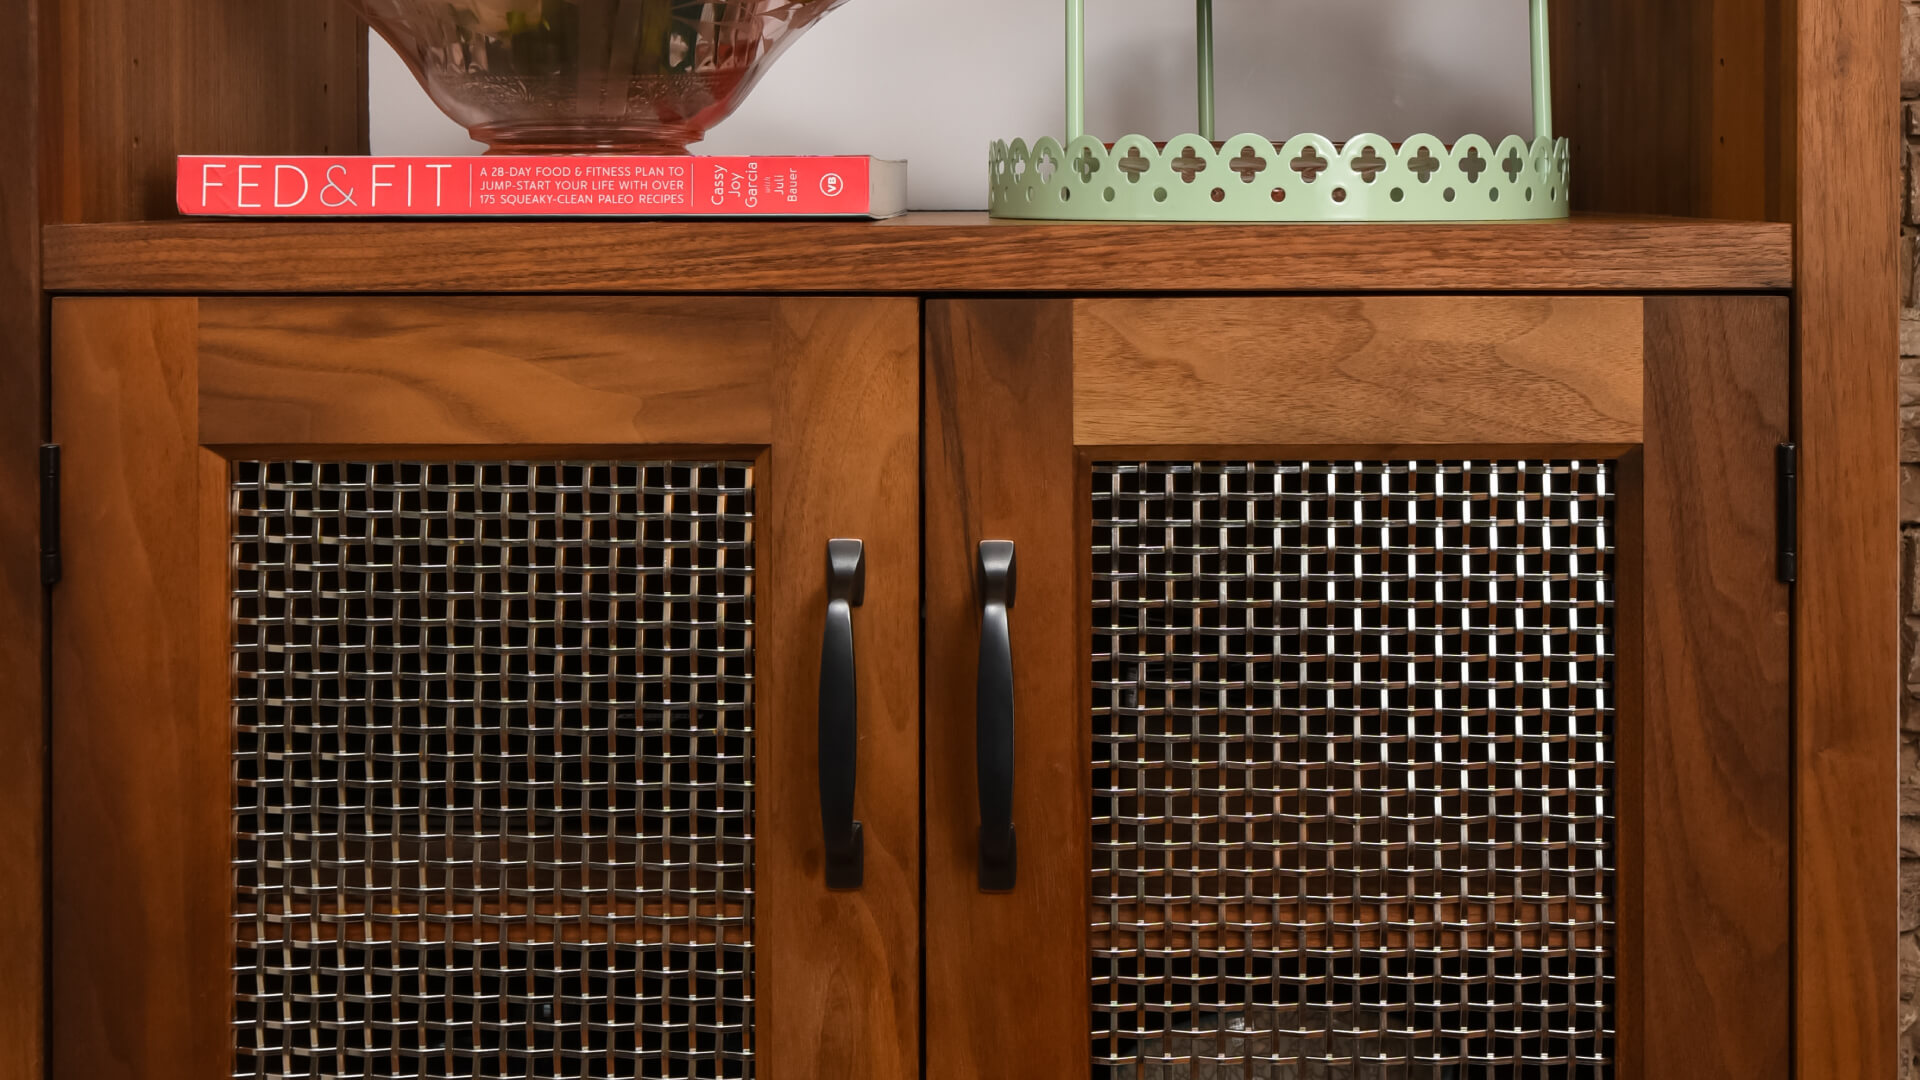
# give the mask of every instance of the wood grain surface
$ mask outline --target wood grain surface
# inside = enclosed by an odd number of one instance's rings
[[[1556,132],[1571,139],[1577,174],[1572,189],[1575,208],[1784,222],[1793,218],[1794,0],[1561,0],[1553,5]]]
[[[1635,1028],[1622,1016],[1623,1036],[1638,1038],[1644,1077],[1750,1080],[1792,1076],[1790,896],[1792,733],[1789,706],[1789,588],[1777,580],[1776,446],[1787,439],[1789,406],[1788,303],[1784,298],[1660,298],[1647,301],[1647,431],[1642,480],[1638,649],[1639,715],[1622,719],[1629,732],[1619,756],[1639,771],[1622,793],[1624,802],[1638,796],[1634,843],[1621,853],[1623,884],[1639,919],[1628,939],[1636,950],[1622,994],[1638,996]]]
[[[41,214],[38,196],[40,72],[37,48],[40,0],[0,0],[0,76],[0,102],[9,103],[9,147],[0,158],[0,688],[0,877],[0,1016],[0,1077],[39,1078],[45,1070],[47,749],[46,596],[40,580],[38,446],[47,439],[47,388],[40,269]]]
[[[552,298],[535,304],[479,298],[210,300],[201,305],[200,441],[212,445],[261,443],[509,445],[523,443],[762,445],[774,428],[775,301],[767,299]]]
[[[1796,353],[1798,359],[1795,428],[1801,447],[1800,579],[1795,595],[1795,1049],[1800,1080],[1893,1076],[1899,1035],[1897,834],[1899,696],[1898,285],[1900,6],[1872,0],[1800,0],[1797,42],[1798,122]]]
[[[63,301],[54,308],[54,434],[65,445],[67,582],[55,592],[53,630],[53,765],[52,1066],[56,1080],[138,1076],[160,1080],[195,1080],[229,1073],[227,714],[224,679],[210,700],[207,668],[221,660],[205,654],[208,619],[224,622],[224,606],[211,613],[204,574],[204,542],[201,504],[202,453],[195,445],[195,303],[190,300]]]
[[[365,30],[340,0],[261,3],[256,0],[37,0],[48,23],[45,60],[52,68],[47,106],[46,220],[65,222],[112,222],[175,217],[175,157],[181,154],[351,154],[365,152]]]
[[[971,300],[930,302],[927,313],[926,504],[926,849],[927,1077],[934,1080],[1016,1075],[1065,1080],[1089,1075],[1088,943],[1090,759],[1081,701],[1089,656],[1077,521],[1085,517],[1069,420],[1072,388],[1071,307],[1068,301]],[[990,894],[978,889],[975,701],[980,614],[975,584],[978,543],[1010,539],[1016,546],[1018,588],[1010,617],[1014,664],[1015,738],[1014,822],[1019,852],[1017,888]]]
[[[1641,302],[1636,298],[1379,297],[1352,298],[1081,300],[1073,301],[1073,432],[1075,443],[1364,443],[1637,442],[1641,435]]]
[[[1613,738],[1615,807],[1614,875],[1614,1067],[1620,1080],[1652,1080],[1645,1067],[1645,1049],[1650,1040],[1644,992],[1648,959],[1643,945],[1647,921],[1643,875],[1646,818],[1644,729],[1647,710],[1646,680],[1645,447],[1637,445],[1615,455],[1615,607],[1613,615],[1616,646],[1614,684],[1617,705]]]
[[[312,222],[202,221],[52,227],[45,234],[47,287],[60,292],[855,292],[1247,292],[1772,290],[1791,287],[1792,229],[1786,225],[1590,215],[1563,222],[1423,225],[1045,224],[989,221],[983,214],[912,214],[885,222],[494,221]]]
[[[779,401],[767,479],[769,535],[762,550],[762,629],[756,640],[760,702],[758,729],[762,990],[760,1067],[767,1080],[904,1080],[918,1075],[920,1058],[920,668],[918,650],[920,544],[918,306],[913,300],[788,300],[775,304]],[[867,560],[865,602],[853,611],[860,733],[855,812],[864,832],[864,884],[857,892],[826,889],[818,789],[817,730],[821,644],[826,608],[826,547],[835,538],[861,538]]]

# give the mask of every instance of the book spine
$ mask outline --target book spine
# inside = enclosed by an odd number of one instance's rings
[[[710,216],[867,215],[872,211],[872,162],[866,157],[601,157],[559,156],[430,158],[184,156],[178,159],[177,204],[184,215],[245,217]]]

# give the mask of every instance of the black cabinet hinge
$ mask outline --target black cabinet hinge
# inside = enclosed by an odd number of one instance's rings
[[[1778,514],[1777,532],[1778,538],[1777,570],[1780,581],[1791,584],[1797,579],[1797,520],[1798,502],[1797,479],[1797,443],[1787,442],[1779,445],[1777,449],[1778,482],[1777,486]]]
[[[42,583],[49,587],[58,584],[62,576],[61,534],[60,519],[61,501],[60,494],[61,482],[60,445],[48,444],[40,448],[40,566]]]

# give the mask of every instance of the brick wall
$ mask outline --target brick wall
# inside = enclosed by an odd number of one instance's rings
[[[1903,655],[1904,682],[1900,770],[1900,1009],[1900,1080],[1920,1080],[1920,918],[1920,662],[1915,646],[1920,637],[1920,522],[1920,297],[1915,290],[1915,260],[1920,254],[1920,94],[1920,0],[1889,0],[1902,6],[1902,89],[1905,144],[1902,150],[1905,200],[1902,217],[1902,312],[1900,341],[1901,475]]]

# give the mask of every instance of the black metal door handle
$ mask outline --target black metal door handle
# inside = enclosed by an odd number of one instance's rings
[[[823,636],[818,723],[819,798],[826,852],[825,877],[829,889],[858,889],[863,883],[863,836],[861,823],[854,819],[858,745],[857,686],[851,609],[863,605],[865,581],[864,544],[861,540],[833,539],[827,548],[828,602]]]
[[[1014,889],[1017,871],[1017,847],[1013,820],[1014,748],[1014,698],[1009,613],[1014,604],[1016,581],[1015,544],[1007,541],[983,541],[979,546],[979,588],[982,607],[976,699],[977,789],[980,813],[978,879],[981,890],[1002,891]]]

